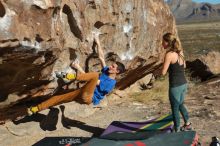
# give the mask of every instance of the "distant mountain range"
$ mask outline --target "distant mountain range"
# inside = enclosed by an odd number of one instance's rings
[[[212,5],[214,4],[206,3],[196,3],[191,1],[193,0],[165,0],[169,6],[171,10],[176,18],[177,22],[188,21],[201,21],[216,20],[220,20],[220,4]]]

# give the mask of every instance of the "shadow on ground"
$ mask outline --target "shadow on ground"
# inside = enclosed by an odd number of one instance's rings
[[[32,146],[62,146],[72,145],[76,146],[86,142],[90,140],[92,138],[86,137],[46,137],[44,138],[33,145]],[[62,114],[61,122],[64,128],[65,127],[67,129],[71,129],[71,127],[75,127],[88,132],[93,133],[92,137],[98,137],[103,133],[104,129],[101,128],[88,125],[85,123],[80,121],[74,120],[69,118],[64,115],[65,106],[61,105],[60,107]],[[45,119],[49,117],[47,116],[51,114],[50,113],[46,116],[41,114],[35,115],[31,117],[24,119],[23,119],[16,123],[17,124],[26,122],[31,121],[36,121],[41,123]],[[46,121],[50,124],[49,125],[45,124],[45,125],[40,124],[42,129],[54,129],[50,127],[56,127],[56,122],[54,122],[51,126],[50,119],[49,121],[45,120]],[[58,115],[57,111],[54,111],[59,109],[57,109],[53,108],[49,111],[55,113]],[[54,120],[54,118],[51,119],[55,121],[56,121],[58,120]],[[53,117],[54,117],[55,116],[50,116]],[[46,125],[48,126],[45,126]]]
[[[34,115],[30,116],[26,116],[22,119],[14,121],[12,122],[16,125],[23,123],[32,122],[32,121],[37,122],[41,123],[40,124],[40,128],[45,131],[47,130],[49,131],[53,131],[57,129],[56,127],[58,120],[59,109],[55,108],[50,108],[50,110],[48,114],[49,115],[46,115],[38,113]]]
[[[101,128],[88,125],[86,123],[79,121],[71,119],[67,117],[66,118],[64,114],[65,106],[61,105],[60,107],[62,114],[61,122],[62,122],[63,127],[68,128],[66,129],[71,129],[71,127],[76,127],[80,129],[88,132],[93,133],[93,136],[96,137],[102,134],[105,129]]]
[[[40,128],[45,131],[53,131],[57,129],[58,117],[59,113],[59,109],[57,108],[50,108],[48,115],[46,115],[38,113],[31,116],[26,116],[23,118],[18,120],[14,120],[13,123],[16,125],[18,125],[22,123],[32,122],[32,121],[41,123],[40,124]],[[60,108],[62,113],[61,120],[62,125],[67,129],[71,129],[71,127],[75,127],[88,132],[93,133],[93,136],[97,137],[97,136],[101,135],[101,133],[105,130],[102,128],[96,127],[88,125],[85,123],[80,121],[74,120],[69,118],[64,115],[65,106],[61,104]]]

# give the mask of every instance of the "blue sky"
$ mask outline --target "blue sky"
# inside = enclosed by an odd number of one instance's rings
[[[192,0],[195,2],[206,2],[214,4],[220,3],[220,0]]]

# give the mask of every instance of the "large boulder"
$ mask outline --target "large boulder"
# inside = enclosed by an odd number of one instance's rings
[[[204,63],[205,64],[207,65],[209,70],[214,74],[220,74],[220,52],[214,51],[212,51],[202,56],[201,59]]]
[[[32,1],[28,0],[17,1],[11,0],[0,0],[0,82],[1,86],[0,91],[1,108],[16,103],[29,101],[53,94],[58,85],[54,75],[54,71],[64,71],[69,70],[70,61],[76,58],[80,59],[80,65],[87,71],[100,71],[100,64],[95,51],[94,38],[94,34],[100,34],[101,44],[105,53],[105,56],[108,64],[115,60],[123,62],[128,70],[118,78],[117,89],[125,89],[134,83],[159,67],[163,59],[164,52],[161,46],[161,40],[163,33],[170,32],[177,34],[175,21],[168,7],[163,0],[119,0],[115,1],[111,0],[35,0]]]
[[[219,75],[220,73],[220,53],[215,51],[211,51],[206,54],[201,56],[201,57],[196,59],[196,60],[191,61],[187,61],[187,67],[189,70],[191,74],[192,79],[198,79],[198,81],[207,81],[209,79]]]

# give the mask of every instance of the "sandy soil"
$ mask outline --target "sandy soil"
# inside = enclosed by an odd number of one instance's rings
[[[65,104],[62,106],[57,106],[48,110],[46,110],[35,116],[22,118],[15,121],[9,121],[0,126],[0,134],[1,132],[0,140],[1,146],[13,146],[17,145],[26,146],[34,145],[46,137],[84,137],[99,136],[103,131],[111,122],[116,120],[125,121],[143,121],[153,117],[157,117],[170,112],[170,106],[168,100],[166,102],[162,102],[156,100],[150,101],[146,104],[139,103],[124,95],[124,98],[111,98],[111,96],[103,102],[101,108],[95,108],[91,106],[84,105],[80,105],[74,102]],[[189,90],[185,102],[190,114],[194,129],[198,132],[202,146],[208,146],[212,136],[216,136],[220,137],[220,108],[219,104],[220,96],[220,82],[209,85],[211,84],[204,83],[197,85],[189,85]]]

